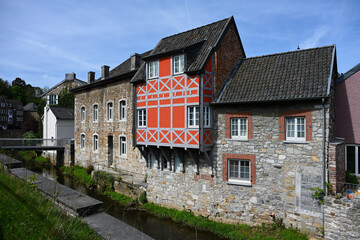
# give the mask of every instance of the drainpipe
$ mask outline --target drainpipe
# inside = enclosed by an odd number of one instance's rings
[[[326,194],[326,184],[325,186],[326,178],[326,152],[325,154],[326,148],[326,115],[325,104],[325,100],[326,99],[322,98],[323,116],[323,188],[325,196]],[[323,224],[323,230],[325,226],[325,224],[324,207],[325,206],[322,206]]]

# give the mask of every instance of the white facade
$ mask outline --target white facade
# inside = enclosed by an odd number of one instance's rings
[[[46,139],[51,139],[74,138],[74,120],[69,120],[57,119],[54,113],[52,112],[50,107],[46,106],[44,109],[44,113],[42,121],[43,123],[43,138]]]

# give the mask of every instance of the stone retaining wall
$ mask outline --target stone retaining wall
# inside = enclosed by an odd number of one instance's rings
[[[354,199],[349,203],[344,202],[344,199],[337,199],[334,197],[325,197],[324,211],[325,217],[324,238],[327,239],[360,239],[360,199]]]

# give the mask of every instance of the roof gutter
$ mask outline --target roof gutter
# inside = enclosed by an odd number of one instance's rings
[[[258,103],[275,102],[285,102],[298,101],[315,100],[326,99],[330,97],[328,96],[318,96],[320,97],[302,98],[282,99],[266,100],[264,100],[249,101],[233,102],[213,102],[210,104],[214,106],[229,105],[247,104],[249,103]]]
[[[336,47],[334,44],[334,47],[332,57],[332,61],[330,71],[328,82],[327,92],[327,96],[331,95],[330,94],[330,91],[332,79],[333,70],[335,59],[335,55]]]

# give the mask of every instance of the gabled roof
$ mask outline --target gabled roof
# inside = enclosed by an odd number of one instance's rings
[[[56,107],[50,106],[50,108],[53,113],[57,119],[64,120],[74,120],[74,109],[72,108],[66,108]]]
[[[24,112],[25,111],[30,111],[28,112],[33,111],[37,111],[37,107],[35,103],[31,102],[32,103],[29,103],[23,107]]]
[[[253,102],[276,101],[308,99],[314,99],[328,96],[329,92],[328,90],[335,59],[335,45],[322,47],[295,51],[241,59],[237,63],[225,83],[215,103],[232,103]]]
[[[11,104],[11,108],[15,109],[14,108],[21,110],[23,109],[23,106],[21,100],[17,99],[7,99],[7,102]]]
[[[335,81],[335,84],[336,86],[343,82],[348,78],[357,72],[360,71],[360,63],[358,64],[351,69],[345,73],[340,75]]]
[[[187,53],[186,72],[188,73],[192,73],[203,70],[207,60],[208,60],[213,49],[217,47],[226,30],[231,23],[235,24],[233,16],[225,19],[203,26],[177,34],[163,38],[160,41],[148,56],[143,59],[147,61],[164,56],[168,56],[185,52]],[[131,81],[133,83],[139,81],[145,80],[145,62],[140,68]],[[240,45],[241,44],[240,37],[239,38]]]
[[[56,88],[67,81],[71,81],[69,82],[73,81],[75,82],[80,86],[85,85],[86,83],[86,82],[76,78],[74,79],[65,79],[59,83],[54,86],[44,93],[39,96],[42,97],[46,95],[54,89]]]

